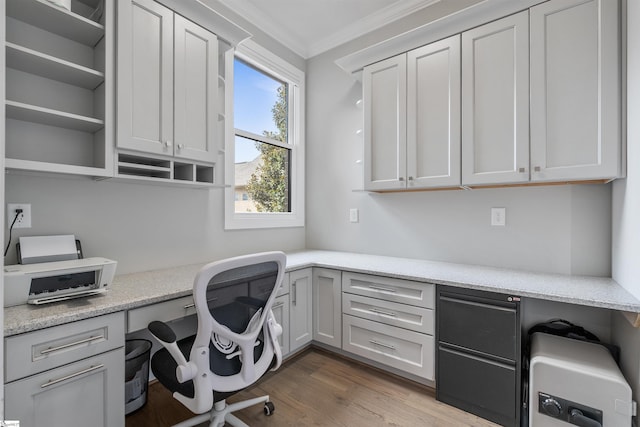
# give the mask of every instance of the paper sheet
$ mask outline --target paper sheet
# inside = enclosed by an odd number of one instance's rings
[[[20,237],[20,251],[22,260],[22,264],[30,264],[42,262],[49,262],[78,259],[75,235],[56,235],[54,236],[38,236]]]

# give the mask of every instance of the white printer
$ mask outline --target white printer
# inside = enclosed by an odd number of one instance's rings
[[[18,258],[21,264],[4,266],[4,307],[25,304],[41,304],[103,293],[107,291],[109,285],[113,280],[118,262],[101,257],[83,258],[79,244],[73,235],[47,236],[21,237],[18,249]]]
[[[636,404],[632,399],[632,391],[608,350],[601,345],[543,333],[534,333],[531,339],[531,349],[529,387],[529,427],[568,427],[572,425],[596,427],[631,427],[632,417],[636,415]]]

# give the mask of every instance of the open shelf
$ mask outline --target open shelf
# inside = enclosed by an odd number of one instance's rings
[[[99,119],[64,112],[8,100],[6,102],[6,114],[7,118],[53,126],[82,131],[92,133],[96,132],[104,127],[104,121]]]
[[[8,67],[73,85],[93,90],[104,81],[104,73],[51,56],[7,41],[6,46],[6,63]]]
[[[9,158],[5,158],[5,168],[9,170],[14,170],[29,171],[45,173],[59,173],[69,175],[78,175],[98,177],[108,177],[113,176],[102,167],[92,167],[54,163]]]
[[[54,5],[45,0],[6,0],[6,15],[53,33],[89,46],[95,46],[100,39],[104,36],[105,30],[104,26],[98,23],[63,8]]]

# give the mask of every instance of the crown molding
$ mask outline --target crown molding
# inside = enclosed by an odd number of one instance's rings
[[[306,46],[295,36],[269,20],[265,19],[264,13],[247,1],[219,0],[224,5],[250,22],[271,37],[303,58],[308,59],[354,39],[422,9],[433,5],[443,0],[408,0],[398,1],[372,14],[353,22],[341,30],[317,41],[310,46]]]

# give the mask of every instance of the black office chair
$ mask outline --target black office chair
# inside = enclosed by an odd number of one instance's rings
[[[175,334],[167,324],[157,321],[149,323],[149,330],[160,342],[164,348],[155,353],[151,360],[151,368],[158,381],[172,392],[174,397],[193,412],[200,415],[175,425],[181,427],[193,426],[209,420],[212,427],[221,427],[227,422],[235,426],[248,426],[231,413],[263,402],[265,414],[270,415],[274,409],[268,395],[232,404],[226,404],[226,398],[254,383],[270,369],[275,371],[280,365],[282,357],[278,339],[282,332],[281,326],[276,322],[271,308],[284,275],[286,256],[281,252],[268,252],[233,258],[211,263],[203,267],[194,279],[193,296],[198,319],[198,326],[196,335],[177,341]]]

